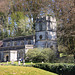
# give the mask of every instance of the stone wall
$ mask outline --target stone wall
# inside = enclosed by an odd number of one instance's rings
[[[49,48],[53,46],[53,48],[55,44],[56,45],[56,43],[55,43],[57,38],[57,34],[56,33],[57,27],[56,18],[52,16],[48,16],[44,17],[42,16],[41,18],[37,18],[35,26],[36,31],[35,29],[36,33],[35,31],[36,41],[36,47],[49,47]]]
[[[13,50],[15,51],[11,50],[10,53],[10,61],[17,61],[17,50]]]

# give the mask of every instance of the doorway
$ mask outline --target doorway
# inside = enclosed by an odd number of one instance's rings
[[[7,54],[6,59],[7,62],[9,60],[9,56]]]

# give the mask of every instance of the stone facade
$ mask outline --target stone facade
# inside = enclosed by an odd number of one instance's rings
[[[39,18],[39,16],[36,21],[36,26],[35,24],[36,28],[36,34],[35,32],[36,38],[36,46],[39,47],[45,47],[50,48],[51,47],[55,47],[56,44],[57,46],[56,37],[57,39],[56,31],[57,27],[56,29],[56,21],[55,17],[49,16],[45,16],[47,17],[43,17]]]
[[[29,49],[26,48],[25,50],[25,45],[30,45],[28,46],[33,45],[35,47],[36,47],[51,48],[55,50],[56,50],[57,44],[56,38],[57,40],[56,29],[57,29],[56,26],[57,25],[56,22],[56,18],[51,16],[48,16],[44,17],[44,16],[40,18],[39,17],[36,19],[35,30],[35,35],[33,36],[34,35],[30,36],[22,37],[8,38],[3,40],[3,47],[0,47],[0,60],[3,61],[18,61],[20,58],[23,59],[25,54],[27,51],[25,51]],[[32,49],[32,46],[31,47]]]
[[[20,37],[12,38],[8,38],[3,40],[3,47],[0,47],[0,60],[3,61],[17,61],[21,58],[22,60],[24,57],[26,49],[25,51],[25,45],[35,45],[35,41],[33,40],[35,40],[33,34],[32,36]]]

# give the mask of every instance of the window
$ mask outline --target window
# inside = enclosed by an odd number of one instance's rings
[[[18,45],[17,44],[16,40],[14,43],[14,46]]]
[[[24,41],[21,41],[21,45],[24,45]]]
[[[44,21],[42,24],[42,30],[46,30],[46,26]]]
[[[8,41],[7,46],[10,46],[10,42],[9,43]]]
[[[41,32],[42,30],[42,25],[40,23],[39,28]]]
[[[51,44],[50,48],[53,49],[53,46]]]
[[[39,36],[40,40],[42,39],[42,35]]]

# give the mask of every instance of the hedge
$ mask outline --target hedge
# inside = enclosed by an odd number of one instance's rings
[[[65,64],[57,64],[59,63],[55,64],[57,63],[52,64],[48,63],[43,63],[45,64],[36,64],[32,66],[38,68],[39,68],[52,72],[57,73],[59,75],[75,75],[75,65],[73,64],[63,63]]]

